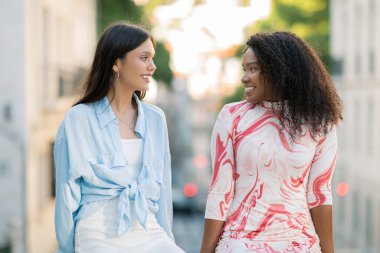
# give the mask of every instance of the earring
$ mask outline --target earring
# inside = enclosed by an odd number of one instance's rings
[[[119,72],[118,71],[114,73],[117,73],[117,81],[119,78]]]

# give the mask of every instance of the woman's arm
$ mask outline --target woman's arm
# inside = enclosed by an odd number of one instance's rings
[[[224,224],[224,221],[215,220],[206,218],[204,224],[204,230],[202,243],[200,253],[214,253],[222,228]]]
[[[71,149],[73,147],[68,144],[66,137],[65,129],[62,125],[58,132],[54,148],[54,158],[56,177],[56,189],[55,212],[55,222],[56,236],[58,243],[58,248],[56,253],[74,252],[74,213],[78,210],[81,198],[80,183],[80,179],[75,179],[71,177],[70,172],[71,169],[77,165],[73,155],[70,155],[69,145]]]
[[[164,153],[163,170],[162,174],[163,180],[160,190],[161,191],[159,199],[159,208],[156,214],[157,221],[162,227],[166,232],[170,238],[174,240],[174,236],[172,232],[173,210],[172,199],[171,174],[171,157],[170,153],[168,133],[166,119],[164,114],[162,114],[163,120],[163,145]]]
[[[334,253],[333,234],[332,208],[332,206],[330,205],[321,205],[323,206],[318,206],[313,208],[310,210],[315,229],[317,233],[320,240],[320,244],[322,251],[322,253]]]
[[[307,188],[307,192],[308,204],[314,225],[315,228],[320,240],[320,244],[323,253],[330,253],[334,252],[333,239],[332,205],[331,181],[336,161],[337,145],[336,131],[334,127],[329,133],[318,141],[315,153],[310,170]]]
[[[231,203],[234,196],[235,174],[236,170],[235,165],[233,141],[232,135],[230,131],[232,124],[229,108],[225,106],[221,111],[215,123],[211,138],[211,158],[213,171],[212,176],[211,185],[209,189],[205,213],[204,234],[201,249],[202,253],[210,252],[214,253],[222,229],[226,220]]]

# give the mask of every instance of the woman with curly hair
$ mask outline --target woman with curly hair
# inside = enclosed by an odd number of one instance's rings
[[[336,160],[337,142],[335,127],[342,118],[342,103],[327,71],[314,51],[300,37],[288,32],[276,32],[274,33],[258,33],[249,38],[242,62],[244,74],[241,80],[245,87],[246,101],[225,105],[219,114],[213,130],[211,145],[211,152],[213,167],[213,175],[206,207],[204,233],[201,252],[231,252],[235,253],[248,252],[268,253],[281,252],[296,252],[329,253],[334,252],[333,240],[331,180]]]

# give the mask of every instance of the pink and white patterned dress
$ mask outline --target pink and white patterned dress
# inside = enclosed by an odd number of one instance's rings
[[[245,101],[226,105],[220,112],[213,131],[211,143],[211,154],[213,166],[213,175],[206,206],[205,218],[226,221],[215,252],[230,253],[255,252],[260,253],[298,253],[305,252],[320,253],[319,239],[312,221],[309,209],[321,205],[332,205],[331,180],[336,161],[337,143],[335,127],[326,135],[313,139],[306,124],[302,126],[302,135],[292,140],[286,130],[281,131],[281,127],[278,117],[274,114],[271,103],[265,101],[260,104],[252,104]]]

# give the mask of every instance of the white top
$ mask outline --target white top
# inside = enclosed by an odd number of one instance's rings
[[[173,240],[169,238],[167,234],[158,223],[154,213],[149,209],[147,215],[147,230],[137,221],[134,205],[132,200],[130,211],[131,215],[132,225],[127,232],[120,237],[117,234],[118,222],[117,218],[118,200],[119,199],[115,198],[107,201],[107,203],[92,215],[83,219],[78,220],[75,231],[75,253],[101,253],[105,252],[134,253],[183,253],[185,252],[176,246]],[[144,144],[141,139],[122,139],[123,154],[128,163],[126,167],[129,171],[133,179],[137,179],[142,167],[143,159],[143,148]]]
[[[123,153],[125,158],[128,162],[128,166],[127,166],[129,171],[132,176],[132,179],[137,179],[138,176],[140,172],[143,161],[143,146],[144,148],[143,141],[140,139],[121,139],[122,143]]]

